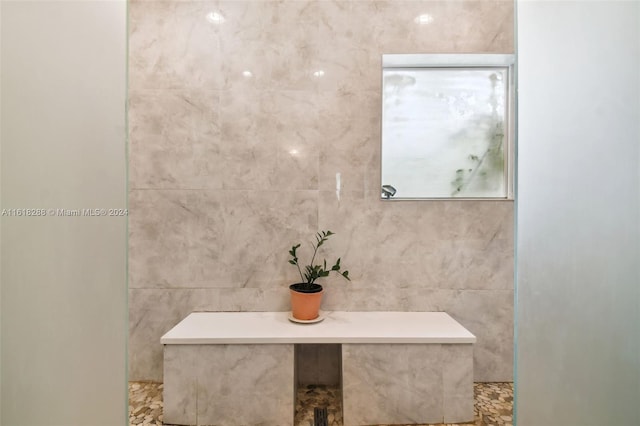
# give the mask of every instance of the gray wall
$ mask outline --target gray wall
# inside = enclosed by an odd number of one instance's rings
[[[2,338],[1,423],[6,426],[23,425],[37,426],[122,425],[127,423],[126,382],[126,236],[126,217],[63,217],[50,213],[45,216],[15,216],[8,213],[1,216],[1,332]],[[1,209],[69,209],[126,207],[126,184],[125,105],[126,99],[126,2],[2,1],[1,8],[1,204]]]
[[[353,280],[350,284],[334,277],[325,281],[324,310],[372,310],[447,311],[478,337],[475,353],[476,381],[503,381],[513,379],[513,201],[438,201],[386,203],[380,201],[380,133],[381,53],[513,52],[513,1],[305,1],[224,1],[216,2],[161,2],[135,1],[130,3],[130,130],[130,351],[130,379],[162,380],[162,335],[193,310],[232,311],[289,310],[287,284],[297,281],[296,270],[287,263],[287,250],[299,241],[308,249],[314,233],[325,228],[336,232],[325,252],[328,258],[341,257]],[[221,13],[226,20],[218,25],[205,19],[212,10]],[[426,12],[435,18],[429,25],[418,25],[413,19]],[[339,196],[336,192],[336,173],[342,178]]]
[[[517,215],[517,331],[516,418],[518,426],[559,425],[640,425],[640,245],[640,98],[640,2],[583,2],[519,2],[518,9],[519,98],[519,131]]]

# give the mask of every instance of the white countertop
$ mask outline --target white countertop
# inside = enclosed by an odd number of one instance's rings
[[[466,343],[475,343],[476,337],[446,313],[442,312],[354,312],[331,311],[322,313],[326,318],[321,322],[310,324],[302,324],[291,322],[288,318],[290,312],[202,312],[192,313],[161,337],[161,344],[278,344],[311,343],[432,343],[439,344]]]

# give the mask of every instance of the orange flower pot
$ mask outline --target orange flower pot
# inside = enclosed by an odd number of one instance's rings
[[[315,284],[298,283],[290,285],[291,305],[293,317],[300,320],[313,320],[318,318],[322,297],[323,289],[321,285]]]

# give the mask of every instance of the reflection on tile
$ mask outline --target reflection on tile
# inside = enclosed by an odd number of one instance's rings
[[[255,76],[254,86],[271,90],[311,90],[315,88],[316,82],[313,77],[313,60],[317,55],[318,43],[317,30],[318,22],[316,17],[318,5],[317,1],[277,2],[223,1],[219,3],[221,11],[227,18],[225,24],[220,29],[220,43],[222,55],[225,59],[222,65],[224,88],[231,89],[247,86],[248,81],[239,77],[244,70],[250,70]]]
[[[223,161],[219,168],[224,189],[273,189],[281,192],[285,190],[317,189],[318,173],[318,148],[322,142],[321,135],[315,127],[316,114],[312,95],[306,92],[289,91],[273,92],[250,90],[225,91],[221,95],[221,120],[223,145],[221,151]]]
[[[134,90],[149,89],[203,88],[213,90],[220,88],[222,58],[220,52],[218,28],[206,19],[207,15],[211,10],[212,2],[186,1],[188,2],[132,2],[129,9],[129,87]]]
[[[365,174],[369,168],[380,168],[373,160],[380,147],[380,123],[379,119],[380,101],[379,92],[367,92],[327,92],[318,96],[317,105],[317,123],[323,142],[319,147],[320,155],[320,179],[319,188],[323,190],[336,191],[336,173],[340,173],[340,185],[342,191],[365,191]]]

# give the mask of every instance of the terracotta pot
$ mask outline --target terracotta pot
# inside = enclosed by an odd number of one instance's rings
[[[318,284],[297,283],[290,285],[291,302],[292,314],[294,318],[301,320],[312,320],[318,318],[322,297],[323,290],[322,286]]]

